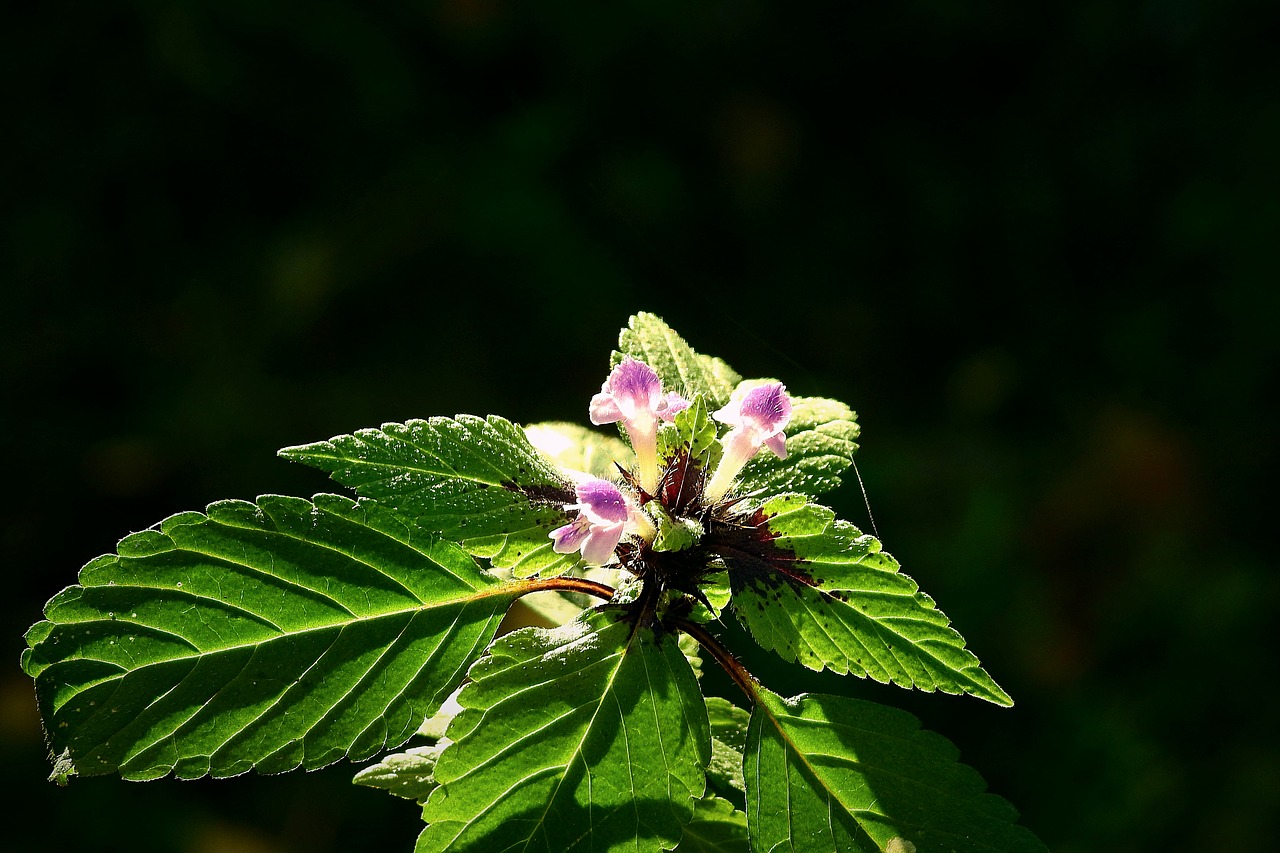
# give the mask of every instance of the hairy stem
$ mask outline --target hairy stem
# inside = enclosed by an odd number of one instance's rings
[[[553,577],[551,578],[530,578],[517,583],[521,588],[519,592],[520,597],[529,594],[548,591],[576,592],[594,596],[610,602],[616,592],[613,587],[583,578],[565,577]]]
[[[672,620],[671,626],[691,635],[715,660],[745,694],[754,705],[758,700],[760,686],[755,678],[720,641],[701,624],[681,618]]]

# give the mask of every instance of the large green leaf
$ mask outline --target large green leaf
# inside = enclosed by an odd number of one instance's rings
[[[618,351],[614,353],[613,362],[616,366],[625,354],[647,363],[657,372],[666,390],[675,391],[689,399],[701,392],[716,409],[726,404],[740,376],[722,360],[696,353],[685,340],[660,318],[652,314],[643,312],[630,317],[627,329],[620,331]]]
[[[460,416],[384,424],[381,429],[365,429],[325,441],[282,449],[280,455],[324,470],[340,483],[395,509],[425,528],[461,545],[473,554],[490,559],[495,567],[513,569],[518,576],[562,571],[577,563],[577,555],[555,554],[548,533],[569,520],[562,507],[576,499],[565,477],[531,444],[520,427],[499,417]]]
[[[1015,824],[1017,813],[1003,798],[985,793],[985,783],[973,769],[957,762],[958,750],[941,736],[920,729],[918,720],[908,713],[866,701],[812,694],[785,700],[761,688],[750,722],[746,746],[747,818],[753,851],[789,850],[798,853],[844,853],[852,851],[914,850],[918,853],[1043,853],[1047,849],[1028,830]]]
[[[847,470],[858,447],[856,443],[860,431],[853,411],[843,403],[826,398],[794,397],[791,420],[786,429],[787,458],[781,460],[769,451],[759,452],[744,468],[733,491],[742,494],[756,492],[771,494],[793,491],[814,495],[834,489],[841,484],[841,475]]]
[[[406,741],[450,693],[491,639],[520,585],[500,585],[455,546],[433,539],[376,505],[323,494],[314,501],[276,496],[211,504],[206,513],[183,513],[119,542],[118,551],[87,564],[75,585],[56,595],[30,633],[22,667],[36,679],[38,698],[60,775],[118,773],[127,778],[229,776],[255,768],[265,773],[323,766],[345,756],[358,760]]]
[[[722,556],[728,569],[735,612],[759,644],[812,669],[871,676],[874,680],[929,691],[971,694],[1005,706],[1013,701],[987,674],[946,617],[910,577],[900,573],[897,561],[881,550],[879,542],[803,496],[793,494],[770,498],[754,511],[727,522],[716,522],[705,540],[708,548]]]
[[[423,811],[429,826],[418,839],[418,852],[434,851],[658,851],[675,847],[705,787],[704,769],[709,757],[708,719],[696,680],[673,635],[659,641],[650,629],[637,629],[614,614],[596,613],[587,620],[553,629],[527,628],[502,637],[470,671],[471,681],[457,697],[463,708],[446,732],[452,743],[436,764],[435,777],[440,784]]]

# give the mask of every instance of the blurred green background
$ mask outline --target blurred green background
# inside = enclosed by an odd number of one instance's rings
[[[129,532],[220,498],[329,490],[320,474],[276,459],[275,449],[386,421],[438,414],[497,412],[520,422],[584,418],[619,328],[635,310],[659,313],[700,350],[722,356],[744,374],[778,376],[796,393],[839,397],[859,410],[864,430],[859,465],[878,533],[1018,703],[1012,710],[841,679],[791,678],[757,658],[776,688],[837,690],[908,708],[950,739],[1055,851],[1273,850],[1280,824],[1273,618],[1279,599],[1271,543],[1280,261],[1280,13],[1266,2],[724,2],[516,3],[494,0],[26,3],[7,9],[0,45],[7,150],[0,176],[3,410],[6,667],[0,669],[0,744],[9,848],[91,851],[410,851],[419,821],[413,805],[347,784],[353,769],[207,782],[80,780],[52,787],[30,686],[17,667],[22,632],[82,565]],[[844,517],[870,528],[862,493],[852,480],[831,501]]]

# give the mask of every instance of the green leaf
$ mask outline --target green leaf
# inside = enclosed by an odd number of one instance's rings
[[[683,836],[675,853],[749,853],[748,831],[745,813],[734,809],[733,804],[715,797],[709,796],[698,801],[693,820],[685,826]]]
[[[707,474],[719,460],[723,449],[717,439],[717,428],[708,411],[705,395],[699,394],[692,399],[690,407],[677,413],[673,423],[663,425],[658,434],[658,455],[664,462],[665,469],[659,488],[661,503],[673,513],[680,514],[701,496]]]
[[[688,400],[699,394],[705,394],[715,409],[724,406],[741,377],[720,359],[698,354],[669,326],[657,316],[647,313],[638,313],[630,318],[627,328],[620,331],[618,351],[613,354],[612,364],[616,366],[625,354],[649,364],[662,379],[664,390],[678,392]]]
[[[323,494],[312,501],[276,496],[211,504],[205,514],[187,512],[119,542],[118,555],[101,556],[81,570],[80,583],[56,595],[45,608],[46,619],[29,630],[22,668],[36,679],[37,695],[54,753],[64,753],[80,776],[118,772],[126,778],[230,776],[255,768],[263,772],[318,768],[344,757],[360,760],[406,741],[461,681],[467,668],[488,644],[520,585],[500,585],[457,547],[431,538],[379,506]]]
[[[757,492],[771,494],[792,491],[815,495],[834,489],[841,484],[841,475],[849,468],[858,447],[856,443],[860,430],[855,413],[843,403],[825,398],[792,397],[792,416],[786,430],[787,459],[780,459],[768,451],[759,452],[744,468],[733,491],[742,494]]]
[[[751,718],[746,747],[747,817],[753,850],[852,851],[915,850],[920,853],[1043,853],[1047,849],[1028,830],[1015,824],[1017,813],[1003,798],[985,793],[985,783],[975,771],[959,762],[956,748],[939,735],[920,729],[919,721],[908,713],[866,701],[810,693],[787,701],[762,688]]]
[[[614,480],[618,479],[618,466],[629,467],[634,461],[634,454],[625,442],[614,436],[601,433],[573,423],[561,422],[548,422],[524,426],[524,431],[531,444],[542,453],[557,467],[563,470],[583,472],[595,477]]]
[[[417,851],[468,851],[535,850],[557,853],[569,851],[657,851],[674,847],[704,790],[704,768],[709,756],[707,717],[696,679],[673,636],[659,642],[651,631],[598,612],[582,622],[551,629],[524,629],[502,637],[470,671],[471,682],[458,695],[463,708],[446,734],[455,742],[441,755],[435,774],[442,787],[432,794],[423,814],[429,825],[418,841]]]
[[[436,763],[445,746],[441,743],[410,748],[404,752],[387,755],[381,761],[358,772],[352,781],[356,784],[385,790],[394,795],[424,804],[433,790],[438,786],[433,774]]]
[[[736,706],[721,697],[709,696],[706,701],[711,731],[712,757],[707,772],[709,786],[722,796],[741,806],[745,784],[743,774],[743,752],[750,715],[747,711]]]
[[[811,669],[868,676],[877,681],[924,690],[971,694],[1005,706],[1013,701],[989,676],[944,615],[871,536],[864,535],[848,522],[835,520],[832,511],[795,494],[770,498],[753,512],[714,523],[705,540],[707,547],[721,555],[728,569],[735,612],[759,644]]]
[[[422,527],[462,546],[474,555],[490,559],[495,567],[512,569],[519,576],[558,573],[576,564],[579,555],[556,554],[548,533],[569,520],[562,506],[573,503],[576,497],[562,474],[530,443],[521,428],[501,418],[460,415],[454,419],[440,417],[383,425],[381,429],[366,429],[321,442],[282,449],[279,455],[326,471],[336,480],[416,521]]]

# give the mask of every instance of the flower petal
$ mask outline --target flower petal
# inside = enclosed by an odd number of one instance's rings
[[[591,528],[588,520],[581,514],[572,522],[554,530],[548,535],[554,540],[553,551],[564,554],[571,553],[580,549],[590,533]]]
[[[583,561],[590,565],[604,565],[610,560],[623,532],[623,524],[619,523],[608,527],[594,526],[581,548]]]
[[[627,520],[630,507],[618,487],[609,481],[597,478],[592,478],[579,483],[574,489],[579,502],[576,506],[595,525],[619,524]]]
[[[657,417],[656,410],[661,399],[661,381],[656,372],[648,365],[627,355],[611,372],[601,388],[601,392],[593,398],[590,411],[592,422],[597,424],[610,423],[618,420],[653,419]],[[602,398],[609,398],[611,406]]]

